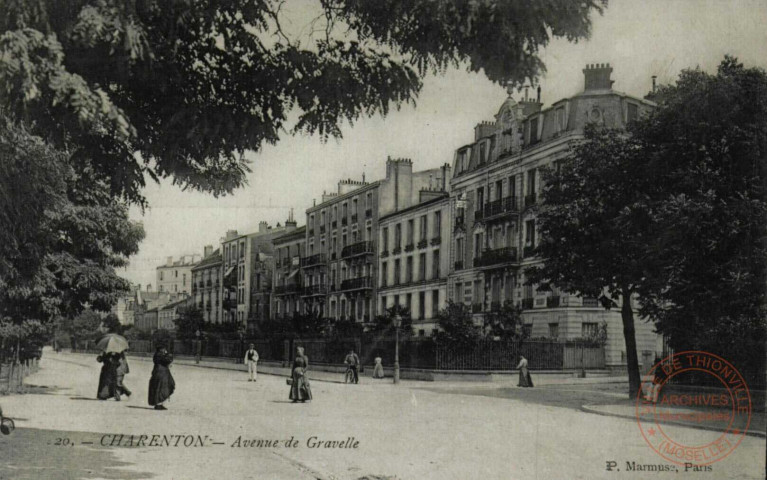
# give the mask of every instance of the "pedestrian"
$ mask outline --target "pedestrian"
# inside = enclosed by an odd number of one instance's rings
[[[312,400],[312,395],[308,379],[306,373],[309,363],[308,358],[304,353],[303,347],[297,347],[297,352],[292,366],[292,370],[291,374],[292,378],[289,398],[294,403],[299,401],[303,403],[307,400]]]
[[[382,364],[382,360],[381,357],[376,357],[374,360],[375,363],[373,373],[373,378],[376,379],[380,379],[384,378],[384,372]]]
[[[244,362],[248,367],[249,377],[249,382],[253,382],[257,381],[257,365],[259,358],[258,353],[255,349],[255,345],[251,343],[245,355]]]
[[[153,405],[156,410],[168,410],[162,403],[166,402],[173,393],[175,389],[175,382],[171,374],[169,367],[173,360],[172,356],[164,346],[158,346],[153,358],[154,366],[149,383],[148,400],[149,405]]]
[[[518,386],[526,388],[534,386],[528,369],[528,363],[526,359],[522,356],[520,356],[520,362],[517,368],[519,371],[519,379]]]
[[[118,394],[124,394],[129,397],[133,394],[124,384],[124,376],[129,373],[129,367],[126,356],[124,351],[117,356],[116,381],[116,386]]]
[[[117,385],[117,367],[118,363],[114,353],[103,352],[97,357],[97,361],[103,363],[100,373],[98,389],[97,394],[97,398],[101,400],[106,400],[114,397],[116,401],[120,401],[120,394]]]
[[[345,359],[345,363],[348,367],[348,368],[352,370],[353,374],[353,380],[355,384],[359,384],[359,373],[358,371],[360,363],[359,357],[357,355],[354,351],[354,349],[351,349]]]

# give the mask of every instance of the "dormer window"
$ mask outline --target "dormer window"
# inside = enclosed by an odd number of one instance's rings
[[[487,151],[487,142],[482,141],[479,145],[479,164],[481,165],[487,162],[486,154],[487,155],[486,149]]]
[[[527,143],[530,145],[537,143],[539,139],[538,134],[538,126],[539,118],[537,115],[536,117],[530,118],[528,122],[528,128]]]
[[[566,122],[565,107],[560,107],[556,109],[556,113],[557,131],[562,133],[566,128]]]

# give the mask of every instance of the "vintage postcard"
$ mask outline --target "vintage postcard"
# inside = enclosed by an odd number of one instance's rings
[[[765,478],[767,359],[767,3],[760,0],[376,0],[0,0],[0,479],[295,479],[348,480]]]

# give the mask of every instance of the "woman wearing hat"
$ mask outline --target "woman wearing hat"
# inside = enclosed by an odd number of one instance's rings
[[[304,401],[312,399],[312,395],[308,379],[307,379],[305,374],[308,367],[308,358],[304,353],[303,347],[297,347],[297,352],[292,367],[292,379],[289,399],[295,403],[299,401],[303,403]]]

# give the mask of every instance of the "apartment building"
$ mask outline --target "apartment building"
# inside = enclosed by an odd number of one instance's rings
[[[192,268],[192,296],[194,303],[203,313],[203,318],[205,322],[220,323],[221,290],[221,282],[223,274],[222,259],[221,250],[217,248],[214,252],[212,244],[204,247],[204,253],[203,258],[197,265]]]
[[[166,264],[156,267],[157,291],[161,292],[178,293],[183,293],[190,296],[192,292],[192,279],[191,270],[201,259],[200,254],[191,254],[189,255],[183,255],[176,260],[172,256],[167,257]]]
[[[474,142],[456,149],[451,185],[453,230],[451,242],[452,269],[448,289],[450,300],[467,303],[481,322],[483,312],[500,307],[507,300],[522,307],[525,327],[533,337],[541,336],[567,338],[587,336],[605,322],[608,328],[607,366],[625,365],[625,348],[619,311],[604,311],[596,299],[567,295],[553,286],[543,291],[532,285],[525,285],[524,270],[540,262],[534,255],[539,236],[536,223],[542,186],[541,169],[547,166],[555,168],[558,160],[566,156],[570,142],[582,138],[585,125],[591,122],[611,128],[622,128],[654,107],[653,102],[614,90],[610,64],[588,65],[584,70],[584,90],[573,97],[562,99],[543,110],[539,88],[537,99],[525,98],[517,103],[509,94],[492,121],[480,123],[475,129]],[[640,361],[652,362],[657,340],[650,324],[637,322],[637,339]]]
[[[274,238],[273,242],[275,261],[272,300],[272,319],[287,319],[304,312],[303,303],[301,299],[303,286],[303,276],[301,268],[301,260],[305,255],[306,233],[306,226],[301,226],[290,232]]]

